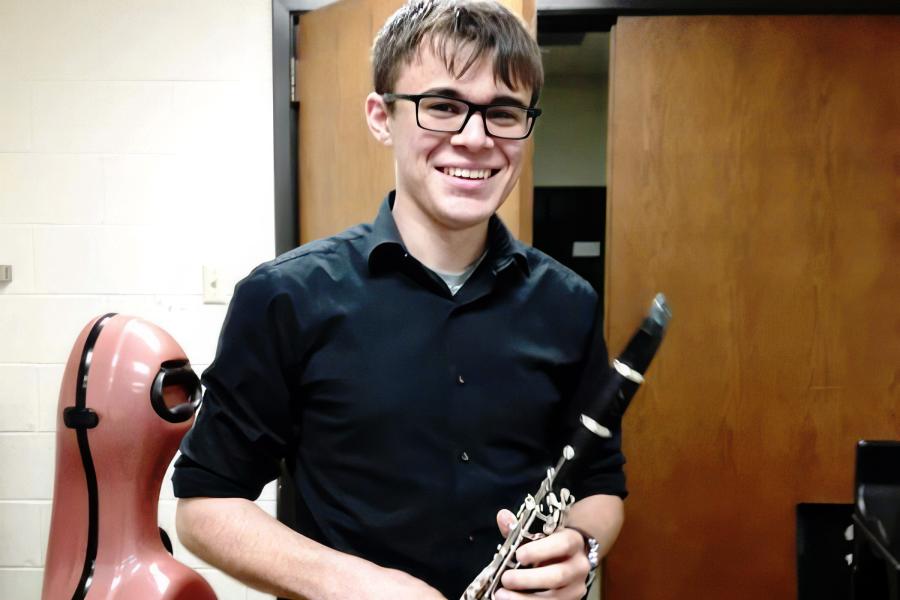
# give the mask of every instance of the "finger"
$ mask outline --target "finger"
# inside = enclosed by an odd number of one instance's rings
[[[510,531],[517,522],[516,516],[509,509],[501,509],[497,514],[496,519],[498,527],[504,538],[508,536]]]
[[[576,555],[565,561],[533,568],[508,570],[503,574],[501,581],[503,588],[516,591],[541,590],[555,590],[567,588],[574,584],[584,583],[591,568],[586,557]]]
[[[500,588],[493,597],[497,600],[534,600],[538,598],[546,600],[580,600],[586,595],[587,591],[584,580],[580,582],[575,582],[563,588],[554,590],[547,590],[530,593]]]
[[[587,560],[584,550],[584,541],[580,533],[571,529],[563,529],[545,537],[521,546],[516,552],[516,559],[520,564],[528,566],[537,565],[550,562],[558,562],[576,555],[582,555]]]

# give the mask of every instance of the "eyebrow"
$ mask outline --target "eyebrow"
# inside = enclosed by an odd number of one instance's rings
[[[486,105],[493,105],[497,104],[504,105],[511,105],[523,107],[528,107],[527,103],[516,97],[507,95],[499,95],[493,97]],[[464,100],[461,94],[453,88],[440,87],[438,88],[431,88],[421,93],[423,94],[434,94]]]

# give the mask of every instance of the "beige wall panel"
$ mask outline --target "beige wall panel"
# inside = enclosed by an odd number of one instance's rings
[[[859,439],[900,439],[900,283],[896,267],[900,249],[900,44],[900,19],[895,17],[821,16],[620,18],[615,30],[611,86],[607,320],[612,351],[621,348],[655,290],[667,292],[676,313],[669,336],[624,424],[630,489],[625,530],[608,561],[607,598],[617,600],[708,598],[749,599],[795,597],[795,509],[798,502],[851,502],[855,443]]]

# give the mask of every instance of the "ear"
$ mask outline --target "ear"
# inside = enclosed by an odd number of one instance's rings
[[[368,95],[365,102],[365,108],[367,123],[369,128],[376,140],[387,146],[392,146],[392,140],[390,126],[390,115],[388,111],[387,106],[382,97],[378,94],[373,92]]]

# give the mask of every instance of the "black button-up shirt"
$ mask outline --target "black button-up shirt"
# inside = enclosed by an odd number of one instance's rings
[[[568,423],[560,423],[586,360],[597,310],[598,296],[584,280],[543,254],[514,240],[497,216],[490,220],[487,256],[455,296],[443,281],[406,251],[391,214],[392,195],[385,200],[375,221],[300,247],[258,267],[237,286],[223,326],[215,359],[202,377],[206,388],[203,409],[183,442],[173,481],[176,495],[257,498],[263,486],[277,476],[279,459],[287,458],[296,480],[300,532],[329,546],[420,577],[453,600],[490,559],[500,538],[494,516],[501,507],[517,510],[526,493],[534,493],[547,468],[557,460]],[[598,454],[593,466],[573,490],[578,498],[597,493],[625,495],[618,434]],[[606,364],[605,348],[593,348],[603,356],[595,364]]]

